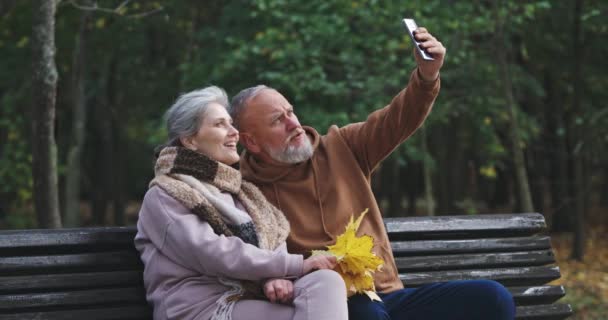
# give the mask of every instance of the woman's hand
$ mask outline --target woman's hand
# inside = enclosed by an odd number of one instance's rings
[[[273,304],[274,302],[286,304],[292,302],[293,298],[294,291],[293,282],[289,280],[283,279],[271,279],[266,282],[264,286],[264,294]]]
[[[303,265],[303,274],[307,274],[312,271],[316,270],[325,269],[332,269],[336,266],[337,262],[336,257],[332,256],[319,255],[315,255],[308,258],[304,260]]]

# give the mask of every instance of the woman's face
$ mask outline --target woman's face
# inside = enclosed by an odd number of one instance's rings
[[[207,108],[197,134],[186,139],[186,143],[184,143],[186,147],[203,154],[214,160],[221,162],[228,165],[231,165],[239,161],[239,156],[237,152],[237,143],[239,139],[239,133],[232,125],[232,120],[226,109],[221,105],[217,103],[211,103]]]

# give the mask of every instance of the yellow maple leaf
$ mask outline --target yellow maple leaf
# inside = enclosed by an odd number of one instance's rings
[[[313,251],[313,255],[321,254],[337,256],[338,266],[336,270],[341,275],[345,282],[347,290],[366,294],[373,300],[381,300],[375,293],[375,288],[373,278],[373,273],[381,268],[384,262],[381,258],[377,256],[372,252],[374,240],[370,235],[364,235],[357,238],[356,234],[363,218],[369,209],[366,209],[356,221],[352,216],[346,227],[345,232],[337,237],[336,244],[327,247],[328,251],[318,250]]]

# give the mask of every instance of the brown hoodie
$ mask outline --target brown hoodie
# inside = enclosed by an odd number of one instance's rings
[[[336,236],[343,233],[352,214],[356,217],[365,209],[370,208],[359,229],[359,235],[366,234],[373,236],[375,240],[374,252],[386,261],[382,271],[375,273],[375,287],[380,292],[387,293],[403,288],[397,270],[380,211],[371,188],[371,175],[379,163],[420,126],[430,111],[440,87],[439,80],[428,82],[423,81],[414,69],[407,87],[394,98],[389,105],[370,114],[365,122],[354,123],[343,127],[331,126],[326,135],[320,136],[313,128],[303,127],[314,146],[314,154],[310,160],[294,165],[277,166],[264,163],[246,151],[241,160],[241,170],[244,178],[256,184],[262,191],[268,200],[284,212],[291,224],[291,233],[287,241],[289,252],[308,254],[314,249],[322,249],[335,243]]]

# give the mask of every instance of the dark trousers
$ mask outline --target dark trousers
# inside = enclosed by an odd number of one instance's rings
[[[512,295],[506,288],[497,282],[490,280],[466,280],[430,284],[418,288],[404,289],[386,294],[379,294],[383,302],[372,301],[365,295],[355,295],[350,297],[348,301],[349,315],[349,320],[498,320],[513,320],[515,315],[515,307]]]

